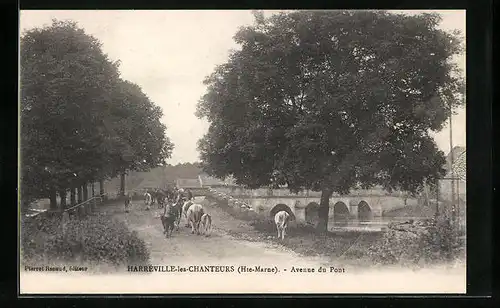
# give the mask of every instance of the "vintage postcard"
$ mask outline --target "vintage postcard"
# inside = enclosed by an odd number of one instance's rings
[[[108,10],[76,11],[24,10],[20,12],[20,97],[19,250],[20,294],[163,294],[298,293],[317,294],[360,293],[373,294],[466,293],[466,255],[465,10],[406,11],[386,10],[189,10]]]

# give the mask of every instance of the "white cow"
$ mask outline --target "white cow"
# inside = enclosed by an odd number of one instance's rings
[[[201,226],[202,228],[201,233],[205,235],[205,236],[209,236],[211,232],[212,226],[212,219],[210,214],[206,213],[201,217]]]
[[[291,219],[290,214],[283,210],[276,213],[275,218],[275,223],[277,228],[278,236],[277,234],[278,239],[284,240],[284,238],[286,233],[286,229],[290,220]]]
[[[191,229],[191,233],[195,233],[200,236],[200,230],[199,230],[201,219],[204,214],[204,210],[201,204],[191,204],[188,209],[187,212],[187,218],[192,230]]]
[[[187,212],[191,205],[195,204],[194,203],[193,201],[187,201],[183,204],[182,209],[182,214],[186,219],[186,227],[189,227],[189,220],[187,214]]]

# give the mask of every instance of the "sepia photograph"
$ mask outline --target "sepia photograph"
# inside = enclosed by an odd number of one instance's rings
[[[465,294],[467,285],[466,232],[466,10],[21,10],[19,20],[19,294],[351,294]]]

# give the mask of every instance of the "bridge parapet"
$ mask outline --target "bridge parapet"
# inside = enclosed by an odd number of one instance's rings
[[[266,189],[250,190],[239,188],[218,187],[214,190],[249,205],[256,213],[269,217],[272,216],[273,210],[278,206],[282,208],[285,206],[295,215],[298,221],[309,221],[311,216],[317,215],[317,211],[320,201],[320,194],[312,195],[306,192],[298,194],[292,194],[288,191],[280,190],[275,190],[271,191]],[[401,197],[379,193],[375,191],[364,190],[360,191],[355,194],[339,196],[335,195],[330,198],[330,206],[329,217],[333,218],[339,215],[356,219],[363,217],[371,217],[382,216],[384,211],[400,208],[409,205],[415,205],[418,203],[416,199],[406,199]],[[237,204],[237,202],[231,202],[231,204]]]
[[[218,186],[212,188],[218,191],[236,197],[257,197],[261,198],[272,197],[306,198],[321,198],[321,192],[309,191],[305,190],[298,193],[292,193],[288,188],[272,189],[265,188],[249,189],[237,186]],[[333,194],[331,198],[341,198],[345,196],[350,197],[387,197],[391,196],[393,197],[404,198],[405,194],[401,192],[390,192],[377,188],[372,189],[363,189],[353,190],[347,195]]]

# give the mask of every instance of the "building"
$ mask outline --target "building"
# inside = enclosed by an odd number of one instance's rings
[[[233,178],[229,177],[223,180],[218,179],[214,177],[212,177],[206,174],[200,174],[198,177],[201,187],[207,188],[210,187],[214,188],[219,187],[237,187]]]
[[[201,183],[200,185],[200,180],[195,178],[196,179],[177,179],[176,182],[176,187],[180,189],[197,189],[202,188]]]

